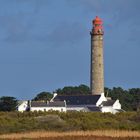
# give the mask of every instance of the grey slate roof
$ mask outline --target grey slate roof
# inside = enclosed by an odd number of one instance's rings
[[[54,99],[54,101],[64,101],[65,100],[67,105],[95,105],[100,97],[100,95],[57,95]]]
[[[107,106],[113,106],[113,104],[114,104],[116,100],[109,100],[102,102],[102,104],[100,105]]]
[[[35,101],[31,101],[31,107],[65,107],[65,102],[63,101],[47,102]]]
[[[125,110],[121,109],[114,109],[117,110],[119,112],[125,112]]]
[[[101,112],[100,108],[99,107],[91,106],[93,107],[87,106],[88,110],[94,112]]]

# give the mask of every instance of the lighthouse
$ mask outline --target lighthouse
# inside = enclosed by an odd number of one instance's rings
[[[91,39],[91,69],[90,82],[90,86],[92,95],[101,95],[101,93],[104,93],[104,72],[103,55],[103,37],[104,33],[103,28],[103,23],[101,19],[97,16],[96,17],[92,22],[92,27],[93,25],[91,32],[90,31]]]

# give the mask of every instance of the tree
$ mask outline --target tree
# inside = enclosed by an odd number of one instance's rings
[[[56,93],[66,95],[78,95],[81,94],[79,95],[83,94],[81,95],[86,94],[90,94],[90,88],[87,86],[82,84],[78,86],[67,86],[62,89],[60,88],[56,90]]]
[[[14,97],[4,96],[0,98],[0,111],[12,111],[16,110],[17,103],[17,99]]]
[[[78,87],[82,95],[83,94],[90,94],[90,89],[87,85],[81,84],[82,85],[78,85],[80,86]]]
[[[45,101],[49,100],[54,96],[49,92],[42,92],[36,95],[36,96],[33,100],[37,101],[38,100],[45,100]]]
[[[129,89],[129,93],[132,97],[133,95],[133,103],[132,101],[133,110],[139,111],[140,109],[140,88],[131,88],[133,89]]]

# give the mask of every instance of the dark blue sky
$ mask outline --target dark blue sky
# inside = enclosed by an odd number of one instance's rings
[[[104,39],[105,86],[109,87],[120,86],[126,88],[140,87],[140,34],[140,0],[0,0],[0,96],[13,96],[19,99],[24,99],[33,98],[38,93],[42,91],[49,91],[51,92],[58,88],[71,85],[76,86],[82,83],[83,84],[89,85],[90,73],[90,35],[89,33],[92,27],[92,20],[97,15],[103,19],[105,32]]]

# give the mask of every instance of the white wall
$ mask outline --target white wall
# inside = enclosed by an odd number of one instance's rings
[[[112,106],[103,106],[101,109],[102,112],[108,112],[113,113],[113,109]]]
[[[116,100],[116,101],[113,105],[113,109],[121,109],[121,105],[119,101],[120,100]]]
[[[18,105],[17,109],[19,112],[23,112],[27,110],[28,106],[28,101],[24,101],[19,105]]]
[[[101,95],[99,99],[96,104],[96,106],[99,106],[103,101],[107,101],[106,96],[105,98],[104,93],[101,93]]]
[[[47,111],[51,110],[55,111],[66,112],[66,107],[32,107],[31,106],[30,111]]]
[[[110,112],[110,113],[114,114],[118,112],[120,112],[112,108],[114,107],[111,106],[109,107],[102,107],[101,111],[104,113]]]

